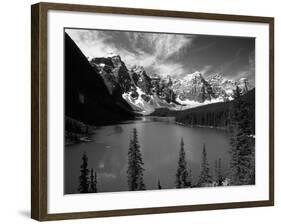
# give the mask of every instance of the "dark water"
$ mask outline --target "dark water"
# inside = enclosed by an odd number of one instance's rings
[[[99,127],[92,137],[93,141],[88,143],[83,143],[65,147],[65,194],[77,193],[79,172],[83,153],[86,152],[89,158],[89,168],[93,168],[97,172],[98,180],[98,192],[104,192],[123,191],[127,190],[127,178],[126,174],[127,166],[127,155],[130,137],[132,136],[133,128],[137,128],[138,135],[144,162],[144,179],[147,189],[157,189],[157,182],[160,178],[162,188],[169,189],[174,188],[175,184],[175,176],[180,146],[180,140],[182,136],[184,140],[187,161],[192,170],[193,182],[196,182],[200,171],[201,156],[203,145],[205,142],[209,164],[213,172],[214,161],[220,157],[222,160],[222,171],[227,173],[229,157],[229,143],[226,131],[207,128],[193,128],[177,125],[172,118],[164,118],[142,117],[141,119],[127,122],[116,125]]]

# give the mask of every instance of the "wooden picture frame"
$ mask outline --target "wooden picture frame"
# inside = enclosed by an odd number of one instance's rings
[[[198,211],[208,210],[251,207],[270,206],[274,206],[274,18],[270,17],[246,16],[188,12],[178,11],[170,11],[130,8],[124,8],[82,5],[47,3],[39,3],[31,6],[31,38],[32,42],[31,49],[31,75],[32,79],[31,84],[32,89],[31,94],[31,105],[32,127],[31,132],[32,136],[31,155],[31,187],[31,217],[40,221],[89,218],[116,216],[134,215],[177,212]],[[88,211],[69,213],[62,213],[48,214],[48,140],[47,129],[48,123],[47,114],[48,110],[47,87],[48,80],[47,69],[47,59],[48,37],[47,30],[48,22],[47,15],[50,10],[55,10],[78,12],[131,15],[140,16],[153,16],[171,18],[180,18],[197,19],[217,21],[227,21],[261,23],[269,25],[269,109],[269,183],[268,200],[246,201],[241,202],[208,204],[177,206],[153,207],[149,208],[138,208],[97,211]]]

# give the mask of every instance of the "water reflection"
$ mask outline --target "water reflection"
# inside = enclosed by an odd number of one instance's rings
[[[123,132],[123,130],[122,126],[118,125],[115,125],[117,126],[113,126],[115,127],[113,128],[115,133],[118,133],[119,134]]]

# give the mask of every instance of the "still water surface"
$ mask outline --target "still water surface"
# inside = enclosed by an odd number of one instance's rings
[[[182,126],[175,123],[173,118],[143,117],[141,119],[129,121],[117,125],[103,126],[96,129],[91,142],[78,144],[65,147],[65,194],[77,193],[79,172],[83,153],[86,152],[89,158],[88,167],[93,169],[97,172],[98,180],[98,192],[127,191],[127,177],[126,173],[127,167],[127,156],[130,138],[135,127],[137,130],[142,153],[145,171],[144,172],[144,179],[147,189],[157,189],[158,178],[161,182],[162,188],[167,189],[175,188],[175,176],[180,146],[180,139],[183,138],[185,144],[186,158],[189,165],[192,171],[193,182],[196,183],[200,170],[201,156],[203,145],[205,143],[209,162],[212,172],[214,165],[214,161],[220,157],[222,160],[222,168],[223,172],[227,172],[229,159],[229,141],[226,131],[208,128],[194,128]]]

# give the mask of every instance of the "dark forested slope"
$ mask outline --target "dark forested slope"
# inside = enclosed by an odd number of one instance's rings
[[[234,108],[233,105],[234,101],[229,101],[227,102],[223,102],[211,104],[206,105],[181,111],[176,111],[165,108],[160,108],[151,114],[151,116],[174,116],[177,122],[187,125],[207,126],[220,127],[227,127],[230,120],[230,111]],[[254,133],[255,127],[255,89],[252,89],[247,93],[241,96],[241,100],[243,101],[245,106],[248,107],[249,115],[249,121],[251,125],[252,132]]]
[[[234,109],[233,105],[235,101],[224,102],[211,104],[198,107],[182,111],[176,112],[176,121],[188,125],[198,125],[207,126],[222,127],[226,127],[231,119],[230,115],[230,111]],[[243,100],[244,106],[248,108],[249,114],[249,121],[251,125],[252,132],[254,133],[255,127],[254,128],[255,122],[255,88],[247,93],[240,97],[242,102]]]
[[[91,66],[89,62],[71,38],[65,33],[65,110],[65,115],[88,124],[96,125],[107,124],[121,120],[132,118],[134,116],[131,108],[123,98],[110,95],[110,94],[102,78],[95,69]]]

